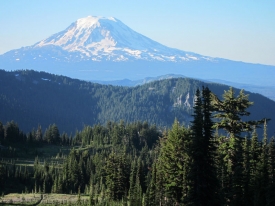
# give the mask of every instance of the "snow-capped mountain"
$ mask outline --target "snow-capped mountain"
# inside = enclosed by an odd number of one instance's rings
[[[257,85],[275,85],[273,78],[275,75],[275,66],[271,66],[239,62],[218,58],[209,57],[168,47],[150,39],[134,31],[119,20],[112,17],[108,18],[88,16],[88,17],[79,19],[64,30],[30,46],[12,50],[0,56],[0,69],[11,70],[26,69],[30,69],[64,75],[74,78],[89,80],[93,79],[102,80],[114,80],[127,78],[133,80],[141,79],[150,76],[154,77],[173,73],[201,79],[220,79],[233,82]]]
[[[48,46],[55,47],[59,47],[71,54],[64,59],[57,56],[57,55],[50,57],[56,60],[77,61],[89,60],[94,61],[116,61],[143,60],[170,61],[175,62],[200,60],[204,59],[209,60],[213,60],[212,58],[206,57],[189,52],[184,52],[176,49],[172,49],[154,41],[134,31],[117,19],[112,17],[111,18],[87,16],[89,17],[79,19],[73,23],[66,29],[47,38],[26,49],[34,49],[45,48]],[[18,61],[20,61],[22,57],[19,53],[14,53],[14,58]],[[43,55],[33,56],[33,59],[45,57]]]

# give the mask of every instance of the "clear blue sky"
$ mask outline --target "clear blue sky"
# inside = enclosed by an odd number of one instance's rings
[[[25,46],[29,46],[45,38],[66,28],[77,19],[91,15],[95,16],[116,17],[131,28],[144,35],[167,46],[214,57],[218,57],[247,62],[275,65],[275,0],[269,0],[262,1],[254,0],[234,0],[228,1],[208,0],[210,1],[200,0],[195,1],[175,0],[171,1],[165,0],[94,0],[55,0],[51,1],[45,0],[4,0],[0,2],[0,54],[5,53],[7,51]]]

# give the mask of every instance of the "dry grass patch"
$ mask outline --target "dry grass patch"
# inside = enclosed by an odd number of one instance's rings
[[[21,205],[32,205],[40,201],[41,197],[41,195],[39,194],[27,194],[11,193],[6,195],[0,199],[0,204]]]
[[[78,202],[79,200],[79,199],[78,195],[60,194],[46,194],[44,195],[43,196],[43,200],[41,201],[41,205],[51,205],[55,204],[56,205],[72,203],[73,204]],[[89,196],[83,195],[83,196],[81,195],[80,199],[81,203],[88,203],[89,199]]]

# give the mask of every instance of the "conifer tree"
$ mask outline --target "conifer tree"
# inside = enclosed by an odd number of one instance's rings
[[[122,154],[115,154],[113,151],[109,156],[107,160],[105,169],[106,175],[106,184],[108,192],[108,196],[113,200],[121,200],[126,197],[127,192],[129,188],[128,189],[129,175],[129,169],[128,163],[125,156]]]
[[[254,103],[248,100],[248,95],[244,94],[244,90],[241,90],[238,96],[235,96],[235,92],[231,86],[230,89],[224,92],[223,96],[223,100],[220,100],[217,96],[212,93],[212,101],[213,109],[217,112],[214,117],[220,120],[216,122],[212,127],[218,129],[223,129],[227,132],[229,136],[237,138],[241,137],[242,132],[252,131],[254,126],[264,123],[265,119],[260,120],[256,121],[244,121],[240,118],[243,116],[248,116],[251,114],[246,110]]]
[[[244,167],[243,176],[243,181],[244,189],[243,187],[244,198],[244,202],[248,205],[252,205],[250,189],[251,181],[251,163],[250,146],[251,140],[247,137],[245,137],[245,139],[243,143],[243,169]]]
[[[267,190],[269,181],[268,164],[268,152],[267,127],[266,122],[265,120],[264,127],[264,133],[262,142],[261,146],[260,151],[259,161],[257,163],[256,178],[254,194],[254,205],[266,205],[267,203]]]
[[[145,206],[156,205],[158,205],[157,198],[156,199],[157,195],[156,194],[158,189],[157,186],[157,175],[156,162],[154,162],[152,166],[152,171],[148,174],[152,174],[151,175],[149,184],[147,188],[145,202]]]
[[[130,183],[129,194],[129,200],[130,206],[134,201],[135,203],[135,191],[136,177],[137,171],[136,160],[135,158],[131,165]]]
[[[188,180],[190,187],[186,203],[188,205],[218,205],[218,181],[216,177],[216,166],[215,164],[216,148],[214,140],[212,126],[213,126],[212,117],[211,96],[210,98],[211,91],[207,88],[203,88],[202,95],[201,94],[199,88],[196,92],[196,99],[194,109],[194,119],[191,127],[192,131],[189,154],[190,158],[190,171],[188,176]]]
[[[37,142],[41,142],[42,140],[43,134],[42,133],[42,129],[41,125],[39,125],[35,133],[35,139]]]
[[[264,122],[264,119],[257,121],[245,121],[241,118],[244,116],[249,116],[250,114],[247,110],[253,103],[248,100],[248,95],[246,95],[242,89],[236,97],[233,88],[228,89],[230,90],[224,92],[222,101],[216,95],[212,94],[212,104],[216,112],[217,113],[213,116],[219,120],[214,124],[213,128],[219,129],[223,129],[227,132],[228,142],[228,157],[227,168],[229,174],[227,194],[226,197],[226,201],[230,201],[232,205],[237,205],[244,204],[244,196],[243,191],[244,185],[244,181],[243,146],[243,142],[242,133],[252,131],[254,126],[255,127]],[[252,173],[254,168],[251,168]]]
[[[10,143],[13,142],[22,142],[23,140],[24,139],[20,139],[20,131],[18,126],[14,121],[10,121],[12,122],[9,122],[5,125],[4,130],[4,137],[5,141],[10,142]]]
[[[269,175],[267,191],[267,205],[270,206],[275,205],[275,198],[274,193],[275,195],[275,140],[273,136],[270,140],[268,147],[268,171]]]
[[[258,135],[256,131],[256,127],[254,125],[254,128],[252,134],[250,150],[250,158],[251,172],[251,176],[252,182],[256,180],[255,179],[257,168],[257,162],[259,161],[260,151],[260,146],[258,140]]]
[[[162,140],[161,145],[160,158],[158,163],[160,168],[161,174],[163,175],[166,191],[169,198],[172,198],[175,204],[180,204],[183,200],[184,195],[185,197],[185,189],[187,184],[185,175],[186,175],[185,171],[188,166],[188,157],[187,152],[189,137],[189,130],[182,126],[181,127],[176,119],[170,131],[169,130],[167,136]]]
[[[230,205],[243,205],[244,203],[244,195],[243,191],[244,185],[244,178],[243,174],[244,170],[243,159],[243,153],[242,140],[238,138],[233,138],[235,137],[231,134],[230,138],[228,139],[229,143],[228,152],[228,159],[227,168],[229,175],[229,183],[227,200],[230,202]]]

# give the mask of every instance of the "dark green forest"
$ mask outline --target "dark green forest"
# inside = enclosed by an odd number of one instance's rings
[[[74,203],[65,203],[71,205],[183,205],[275,205],[275,141],[274,136],[269,136],[268,131],[275,129],[269,125],[272,120],[263,115],[259,118],[246,118],[253,117],[252,109],[254,105],[249,96],[242,90],[228,89],[219,95],[208,87],[198,84],[194,94],[194,102],[189,111],[191,115],[188,125],[174,117],[172,127],[163,127],[144,121],[134,121],[130,124],[130,120],[108,121],[104,124],[85,125],[73,134],[61,133],[57,124],[51,124],[44,130],[40,125],[26,133],[20,130],[18,124],[12,121],[0,125],[1,158],[0,175],[0,191],[4,197],[7,193],[71,194],[78,194],[78,200]],[[182,81],[197,81],[184,79],[150,84],[146,87],[151,91],[155,88],[153,95],[171,88],[163,86],[171,84],[177,91],[177,82]],[[58,146],[59,150],[53,157],[40,150],[47,147],[54,148]],[[28,159],[32,163],[24,164],[18,162],[20,158]],[[109,87],[120,91],[127,88]],[[158,84],[163,85],[160,91]],[[175,93],[167,92],[170,96]],[[173,109],[175,113],[181,111]],[[84,200],[84,196],[89,198]]]
[[[126,87],[106,85],[102,85],[47,73],[27,70],[8,72],[0,69],[0,118],[3,123],[14,121],[19,125],[22,131],[28,132],[41,125],[43,129],[47,128],[50,124],[56,124],[61,132],[65,132],[69,134],[74,134],[76,130],[80,130],[86,125],[92,125],[99,124],[104,125],[109,121],[119,122],[121,120],[127,123],[139,121],[143,122],[145,121],[152,125],[154,124],[160,128],[171,128],[175,118],[182,124],[188,127],[192,118],[195,95],[196,89],[207,85],[211,91],[221,98],[224,91],[230,88],[225,85],[204,82],[188,78],[179,78],[162,80],[149,83],[141,86],[131,87]],[[261,95],[248,92],[250,101],[254,102],[254,106],[247,109],[252,113],[247,119],[258,119],[265,117],[272,119],[269,123],[270,128],[275,128],[275,113],[270,111],[275,111],[275,102]],[[270,129],[267,135],[272,136],[275,131]],[[235,89],[237,93],[241,90]]]

